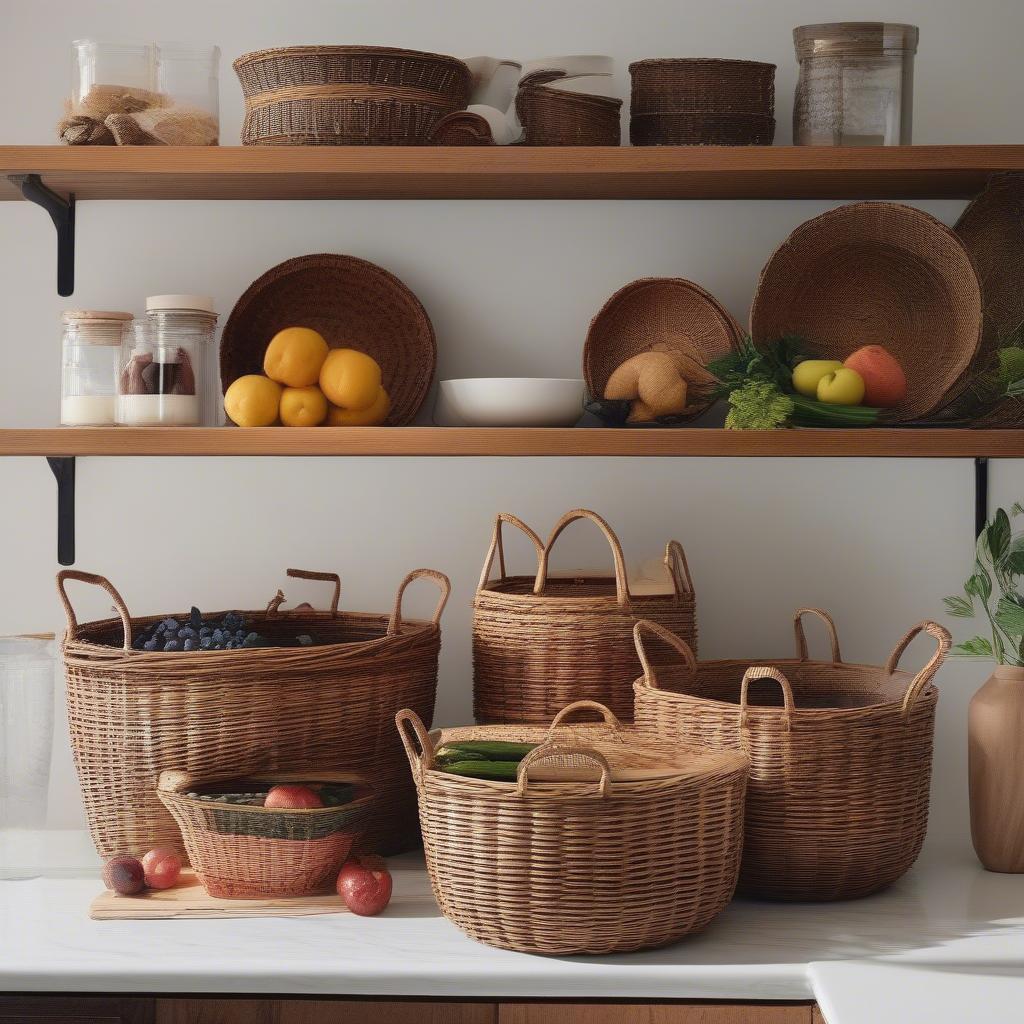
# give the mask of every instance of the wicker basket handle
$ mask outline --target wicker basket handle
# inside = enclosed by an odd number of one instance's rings
[[[399,632],[402,622],[402,604],[405,591],[409,584],[421,578],[430,579],[436,583],[440,591],[440,597],[431,621],[434,626],[438,625],[450,594],[451,586],[449,578],[437,570],[422,568],[410,572],[403,580],[398,589],[391,617],[388,624],[387,631],[387,636],[394,636]]]
[[[507,578],[506,564],[504,552],[502,527],[503,523],[507,523],[517,528],[527,536],[532,543],[536,551],[539,566],[543,551],[543,544],[539,537],[532,529],[516,516],[508,513],[499,513],[496,519],[491,542],[482,571],[478,585],[478,590],[484,589],[489,580],[495,554],[497,553],[499,561],[500,579]]]
[[[411,709],[402,709],[395,715],[395,722],[402,742],[407,754],[414,776],[419,778],[434,765],[434,748],[428,732],[419,716]]]
[[[803,616],[808,615],[814,615],[823,623],[826,629],[831,649],[831,663],[838,664],[842,662],[839,642],[836,628],[833,618],[821,608],[807,607],[798,609],[794,615],[794,629],[796,644],[796,652],[798,660],[806,662],[809,658],[808,646],[803,624]]]
[[[675,540],[671,540],[667,543],[664,559],[664,563],[669,570],[677,598],[692,597],[694,593],[694,587],[684,549],[681,543]]]
[[[931,681],[943,662],[952,644],[952,637],[947,629],[934,621],[925,620],[913,627],[899,642],[888,659],[884,670],[891,675],[896,669],[901,656],[914,638],[923,631],[937,640],[937,649],[931,658],[912,680],[903,698],[902,714],[907,715],[920,695]]]
[[[581,710],[591,710],[599,713],[607,725],[614,731],[621,730],[621,724],[613,712],[606,706],[596,701],[590,700],[579,700],[566,706],[556,714],[552,721],[548,731],[549,740],[553,738],[556,729],[565,724],[565,719]]]
[[[520,763],[517,772],[516,796],[525,797],[528,791],[529,772],[532,766],[541,761],[567,756],[571,756],[577,760],[590,762],[600,770],[600,779],[598,783],[598,793],[603,798],[610,796],[611,782],[611,769],[605,757],[594,749],[550,742],[536,747],[526,755]]]
[[[697,671],[697,663],[693,651],[685,641],[658,623],[643,619],[636,622],[633,629],[633,634],[636,650],[644,672],[643,681],[650,689],[658,689],[654,666],[648,657],[642,636],[645,631],[653,634],[674,648],[682,657],[691,679],[695,676]]]
[[[619,540],[607,522],[594,512],[583,509],[576,509],[566,513],[556,525],[541,553],[540,562],[534,588],[534,595],[543,595],[547,579],[550,550],[566,527],[577,520],[586,519],[596,524],[606,538],[612,550],[615,567],[616,593],[617,602],[621,608],[629,608],[630,600],[624,555]]]
[[[290,568],[286,570],[286,575],[291,578],[329,582],[334,584],[334,590],[330,609],[332,616],[337,617],[341,593],[341,585],[340,576],[335,573],[322,572]],[[281,605],[285,603],[285,596],[279,588],[274,598],[267,604],[266,615],[273,616],[279,614]],[[292,611],[298,611],[311,608],[310,604],[296,606]]]
[[[56,578],[58,591],[68,622],[68,632],[73,638],[77,633],[78,621],[66,591],[66,580],[75,580],[100,587],[111,597],[123,625],[124,641],[123,650],[131,651],[132,637],[131,618],[124,600],[114,586],[104,576],[70,569],[59,571]]]
[[[740,716],[739,725],[741,730],[747,726],[748,720],[748,698],[749,682],[760,679],[770,678],[778,682],[782,691],[784,704],[784,718],[787,731],[792,728],[792,717],[794,710],[794,700],[791,686],[785,675],[777,668],[770,666],[755,666],[747,669],[742,679],[740,697]]]

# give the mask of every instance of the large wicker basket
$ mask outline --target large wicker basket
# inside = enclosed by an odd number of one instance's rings
[[[499,514],[474,601],[473,644],[475,719],[482,723],[545,723],[574,699],[592,699],[607,705],[621,720],[633,719],[632,682],[640,668],[633,644],[632,629],[637,619],[653,618],[695,646],[697,636],[694,590],[682,546],[676,540],[668,543],[664,559],[671,581],[669,593],[632,594],[628,585],[623,550],[611,527],[594,512],[580,509],[567,512],[557,524],[545,546],[527,525],[510,514]],[[548,576],[550,550],[566,527],[578,519],[589,519],[601,530],[611,547],[615,568],[614,576],[577,575],[568,577]],[[502,534],[504,522],[525,532],[537,552],[538,566],[535,576],[509,576],[506,571]],[[653,651],[655,659],[672,659],[672,650]],[[493,579],[489,576],[497,553],[500,575]]]
[[[247,103],[241,138],[244,145],[425,145],[434,124],[445,115],[465,108],[469,100],[470,70],[462,61],[444,55],[384,47],[350,46],[299,46],[258,51],[241,56],[233,63]]]
[[[925,621],[906,634],[883,667],[842,662],[833,621],[819,609],[801,609],[796,615],[797,658],[696,662],[685,643],[653,623],[637,623],[635,635],[645,674],[635,683],[637,727],[665,741],[743,749],[751,759],[740,890],[770,899],[827,901],[862,897],[890,885],[910,868],[921,850],[927,825],[935,710],[938,694],[931,682],[950,646],[950,634],[939,624]],[[809,611],[823,620],[830,634],[831,661],[809,661],[801,619]],[[922,630],[936,638],[938,650],[917,675],[896,668],[909,642]],[[655,668],[645,655],[645,631],[674,646],[683,656],[683,666]],[[783,707],[767,693],[750,694],[751,682],[771,678],[782,692]]]
[[[743,802],[747,764],[742,754],[654,742],[619,724],[606,708],[584,701],[566,707],[549,726],[501,726],[452,729],[428,736],[415,712],[403,711],[396,717],[416,783],[427,868],[441,913],[473,938],[503,948],[542,954],[603,954],[666,945],[705,927],[730,901],[735,887],[742,836]],[[434,751],[441,742],[468,739],[507,739],[541,744],[522,761],[516,783],[483,781],[447,774],[432,767]],[[563,725],[564,717],[582,706],[602,712],[606,724]]]
[[[421,303],[406,285],[382,267],[350,255],[314,254],[290,259],[272,268],[251,284],[235,304],[224,329],[220,352],[221,383],[224,391],[240,376],[262,372],[264,351],[276,332],[299,324],[319,331],[332,348],[351,347],[371,355],[381,366],[383,383],[392,404],[386,425],[399,426],[411,423],[428,393],[436,366],[436,344],[432,324]]]
[[[762,271],[751,310],[751,334],[760,345],[785,335],[801,335],[821,358],[844,359],[863,345],[882,345],[900,362],[909,385],[906,400],[891,412],[898,421],[924,418],[961,392],[981,339],[982,291],[970,256],[952,230],[922,211],[896,203],[868,202],[845,205],[803,223],[775,252]]]
[[[415,838],[412,788],[390,723],[399,707],[412,706],[427,721],[433,716],[440,642],[439,619],[450,589],[445,575],[421,568],[402,580],[391,615],[339,611],[340,581],[335,574],[288,570],[289,576],[327,580],[335,585],[330,611],[315,611],[305,606],[282,612],[280,594],[265,611],[245,612],[254,629],[273,642],[309,633],[322,642],[315,646],[161,653],[132,650],[132,632],[166,616],[132,617],[117,590],[103,577],[67,569],[58,574],[58,588],[69,623],[63,645],[71,742],[92,838],[101,857],[143,853],[160,844],[182,849],[178,828],[155,793],[161,771],[176,768],[199,777],[307,770],[360,772],[377,794],[376,812],[365,845],[397,850]],[[66,580],[80,580],[103,588],[113,599],[119,618],[79,624],[66,593]],[[407,620],[402,615],[402,598],[409,583],[422,577],[434,581],[442,592],[433,621]]]

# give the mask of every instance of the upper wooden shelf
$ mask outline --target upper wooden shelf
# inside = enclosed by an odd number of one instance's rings
[[[657,429],[554,428],[550,429],[409,427],[403,428],[249,428],[122,428],[0,429],[0,456],[478,456],[482,457],[579,456],[837,457],[1024,458],[1024,431],[1001,430],[907,429],[797,430],[742,432],[700,428]]]
[[[983,145],[855,148],[799,147],[646,147],[642,148],[414,147],[213,147],[209,148],[16,146],[0,147],[0,200],[21,199],[21,193],[7,176],[37,174],[52,191],[81,200],[170,199],[511,199],[898,199],[965,198],[977,193],[993,173],[1024,170],[1024,145]]]

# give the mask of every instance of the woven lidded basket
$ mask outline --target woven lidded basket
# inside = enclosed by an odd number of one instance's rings
[[[391,48],[358,46],[298,46],[257,51],[240,57],[233,64],[242,87],[246,108],[241,137],[244,145],[424,145],[434,124],[445,115],[465,108],[469,100],[470,70],[463,62],[445,55]]]
[[[619,146],[621,136],[621,100],[607,97],[570,92],[540,84],[521,87],[516,97],[516,108],[525,133],[523,144],[529,146]]]
[[[716,381],[705,367],[709,362],[727,355],[738,347],[742,331],[730,314],[712,295],[694,283],[680,278],[644,278],[626,285],[609,298],[590,325],[583,351],[583,374],[591,398],[602,398],[610,375],[627,360],[646,351],[664,351],[676,356],[688,385],[686,419],[703,413],[713,401]]]
[[[630,63],[631,87],[631,112],[632,116],[663,113],[689,113],[696,112],[774,115],[774,86],[776,65],[755,61],[707,58],[653,58]]]
[[[549,726],[501,726],[452,729],[428,735],[415,713],[404,710],[396,717],[416,783],[427,870],[442,914],[473,938],[498,947],[540,954],[601,954],[667,945],[705,927],[730,901],[735,887],[741,843],[746,760],[741,754],[652,741],[619,724],[608,709],[584,700],[565,708]],[[434,752],[441,743],[469,739],[502,739],[540,744],[521,762],[517,782],[492,782],[447,774],[432,767]],[[565,716],[584,706],[601,711],[606,723],[564,725]]]
[[[664,112],[633,115],[630,120],[630,141],[633,146],[770,146],[774,140],[775,120],[770,115],[703,112]]]
[[[210,896],[234,899],[284,898],[315,894],[334,881],[361,830],[374,798],[361,777],[345,773],[276,773],[270,776],[226,777],[219,787],[241,788],[254,783],[297,783],[305,785],[321,783],[355,783],[357,787],[354,799],[344,805],[316,808],[288,809],[245,806],[190,795],[190,791],[208,792],[217,788],[213,779],[201,779],[175,769],[160,773],[157,795],[177,823],[190,862]]]
[[[473,627],[474,713],[478,723],[546,723],[567,704],[576,699],[592,699],[608,706],[620,719],[631,720],[633,711],[631,683],[640,669],[632,639],[633,622],[641,618],[653,618],[695,646],[697,637],[694,589],[682,546],[675,540],[667,544],[664,559],[670,581],[668,593],[632,594],[627,581],[625,561],[620,543],[608,523],[594,512],[580,509],[567,512],[555,526],[545,546],[528,526],[513,515],[499,513],[475,597]],[[549,576],[549,553],[566,526],[582,518],[599,527],[611,547],[615,565],[614,576]],[[506,571],[502,532],[504,522],[518,528],[529,538],[537,553],[538,567],[535,576],[509,576]],[[499,561],[499,577],[490,577],[496,553]],[[652,655],[671,658],[670,648]]]
[[[935,711],[938,695],[932,681],[951,645],[950,633],[934,622],[919,623],[899,642],[883,667],[842,662],[833,620],[819,609],[801,609],[795,616],[797,658],[697,662],[685,643],[653,623],[638,623],[635,629],[636,646],[644,663],[644,676],[635,683],[637,728],[668,742],[722,746],[745,751],[750,759],[743,858],[739,886],[742,891],[769,899],[829,901],[862,897],[888,886],[910,869],[921,850],[927,825]],[[898,661],[911,640],[923,630],[936,639],[939,649],[918,674],[897,670]],[[820,617],[828,629],[832,652],[830,661],[810,661],[801,618],[809,612]],[[683,657],[683,665],[656,668],[645,656],[645,632],[674,645]],[[772,679],[782,694],[782,708],[772,694],[750,692],[751,682]]]
[[[414,796],[391,720],[398,709],[412,706],[425,721],[433,717],[440,638],[439,619],[450,589],[447,576],[422,568],[403,579],[390,615],[339,611],[340,581],[336,574],[288,570],[288,576],[329,581],[335,586],[330,611],[316,611],[306,606],[284,611],[280,592],[265,611],[244,612],[251,628],[273,642],[293,641],[297,635],[310,634],[322,643],[309,647],[282,646],[221,651],[151,652],[132,650],[132,632],[167,616],[132,617],[114,585],[101,576],[70,570],[57,574],[58,589],[69,621],[63,645],[71,742],[92,839],[101,857],[143,853],[161,844],[183,851],[179,830],[155,792],[161,771],[176,768],[198,778],[284,771],[342,771],[363,774],[376,793],[375,814],[366,834],[365,845],[397,850],[416,836],[412,816]],[[66,592],[68,579],[101,586],[114,601],[119,618],[79,624]],[[407,585],[422,577],[434,581],[442,593],[432,622],[403,618],[402,601]]]
[[[382,383],[392,402],[386,425],[399,426],[411,423],[427,394],[436,368],[436,344],[432,324],[420,301],[397,277],[371,262],[347,255],[315,254],[290,259],[274,267],[257,279],[236,302],[224,329],[220,352],[221,384],[224,392],[239,376],[262,373],[264,350],[278,331],[295,325],[317,329],[331,348],[352,347],[369,355],[381,365]]]
[[[844,359],[861,346],[880,344],[902,365],[908,385],[907,400],[891,411],[893,420],[902,421],[924,418],[958,395],[965,385],[965,376],[977,353],[981,336],[982,300],[980,285],[970,255],[951,230],[934,218],[912,207],[886,202],[865,202],[846,205],[805,222],[777,249],[761,272],[751,311],[751,334],[759,345],[788,334],[802,336],[820,358]]]

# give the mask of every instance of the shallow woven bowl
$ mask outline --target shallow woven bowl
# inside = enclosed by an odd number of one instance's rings
[[[757,61],[703,58],[653,58],[629,64],[631,83],[631,112],[635,115],[667,111],[678,112],[701,111],[752,113],[772,116],[774,111],[774,84],[776,65]]]
[[[934,218],[914,208],[893,203],[867,202],[846,205],[805,222],[777,249],[761,273],[751,312],[751,334],[759,345],[788,334],[802,336],[822,358],[843,359],[862,346],[876,344],[884,347],[900,362],[909,384],[906,400],[891,412],[897,422],[924,418],[960,392],[981,340],[981,288],[970,256],[953,232]]]
[[[770,114],[720,113],[705,111],[683,112],[663,112],[633,115],[630,120],[630,141],[635,146],[678,145],[706,145],[725,146],[772,145],[776,122]]]
[[[621,139],[621,100],[608,97],[568,92],[543,85],[533,85],[520,88],[516,101],[517,111],[525,129],[525,146],[619,146]]]
[[[291,259],[274,267],[254,282],[238,300],[225,326],[220,353],[221,384],[223,392],[240,376],[261,372],[265,348],[276,333],[289,326],[309,326],[323,335],[331,348],[351,347],[369,354],[382,366],[383,384],[392,402],[386,425],[404,426],[413,420],[430,387],[436,364],[436,342],[431,322],[419,300],[397,277],[373,263],[349,255],[317,254]]]
[[[609,376],[626,360],[646,351],[657,350],[668,351],[679,357],[689,389],[686,417],[693,418],[706,410],[713,400],[710,393],[716,381],[706,369],[707,363],[737,349],[742,330],[725,308],[707,291],[690,281],[677,278],[644,278],[624,286],[608,300],[592,321],[583,350],[583,371],[589,394],[595,398],[602,398]]]

